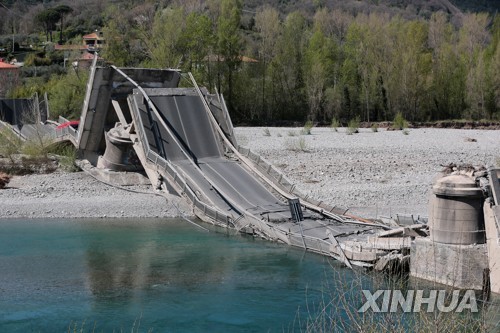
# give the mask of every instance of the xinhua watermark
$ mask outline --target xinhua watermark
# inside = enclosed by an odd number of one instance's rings
[[[403,293],[401,290],[378,290],[373,293],[369,290],[362,290],[366,302],[357,311],[362,312],[372,311],[377,313],[398,312],[419,312],[424,311],[431,312],[438,311],[447,313],[450,312],[463,312],[464,310],[472,312],[478,312],[477,300],[475,292],[471,290],[462,291],[458,290],[449,291],[443,290],[408,290]]]

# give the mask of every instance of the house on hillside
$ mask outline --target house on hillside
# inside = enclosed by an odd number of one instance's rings
[[[104,59],[100,57],[96,54],[96,53],[84,52],[81,56],[72,63],[74,68],[90,68],[94,59],[97,55],[99,61]]]
[[[5,97],[8,91],[14,87],[19,83],[19,71],[20,73],[19,67],[0,61],[0,97]]]
[[[102,46],[105,42],[105,40],[102,35],[102,32],[94,32],[83,36],[84,46],[85,44],[86,48],[89,52],[93,52],[98,51],[102,48]]]
[[[74,67],[84,68],[88,68],[92,62],[95,53],[101,50],[105,40],[102,36],[102,32],[93,32],[82,37],[82,43],[75,45],[55,45],[55,50],[64,52],[65,62],[68,60],[72,61]],[[99,57],[99,60],[103,59]]]

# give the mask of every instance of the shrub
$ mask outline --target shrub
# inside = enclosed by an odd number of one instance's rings
[[[75,147],[70,144],[60,143],[52,146],[49,152],[56,155],[59,163],[59,167],[63,170],[69,172],[75,172],[79,170],[75,163],[77,156],[77,151]]]
[[[338,127],[340,127],[340,124],[338,120],[339,119],[333,118],[330,126],[332,130],[334,130],[336,132],[338,131]]]
[[[377,123],[373,123],[371,127],[372,132],[378,132],[378,125]]]
[[[310,135],[311,133],[311,131],[314,125],[312,121],[308,120],[305,124],[303,129],[301,130],[301,134],[306,135]]]
[[[408,127],[408,123],[401,112],[398,112],[394,118],[392,128],[396,130],[403,130],[407,128]]]
[[[350,135],[357,133],[359,133],[360,119],[361,118],[358,117],[351,119],[348,124],[348,127],[347,134]]]
[[[264,128],[263,131],[263,135],[269,137],[271,136],[270,130],[268,128]]]
[[[300,151],[304,152],[308,151],[307,147],[307,143],[305,137],[301,136],[299,138],[293,139],[289,139],[285,141],[285,147],[287,150],[296,151]]]
[[[6,127],[0,130],[0,155],[7,157],[13,162],[13,155],[18,154],[21,150],[23,144],[20,138],[9,128]]]

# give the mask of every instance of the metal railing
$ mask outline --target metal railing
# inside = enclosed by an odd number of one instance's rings
[[[261,172],[268,176],[273,183],[284,191],[290,194],[298,197],[305,201],[309,202],[314,205],[320,207],[325,211],[332,213],[343,215],[347,212],[347,209],[335,206],[330,206],[323,202],[310,197],[309,195],[305,195],[297,189],[296,185],[291,182],[285,175],[278,170],[268,161],[252,151],[248,148],[244,147],[238,145],[237,150],[243,155],[250,159]]]

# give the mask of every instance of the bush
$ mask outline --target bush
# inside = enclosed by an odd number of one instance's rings
[[[293,139],[287,139],[285,142],[285,147],[287,150],[296,151],[300,151],[304,152],[308,151],[307,147],[307,143],[305,137],[301,136],[299,138]]]
[[[330,126],[332,130],[334,130],[336,132],[338,131],[338,127],[340,127],[340,124],[338,120],[339,119],[333,118]]]
[[[75,172],[79,170],[75,163],[77,156],[77,150],[73,145],[69,144],[60,143],[52,146],[49,152],[56,155],[59,163],[59,167],[63,170],[69,172]]]
[[[263,135],[269,137],[271,136],[270,130],[268,128],[264,128],[263,131]]]
[[[394,118],[392,128],[396,130],[403,130],[407,128],[408,127],[408,123],[401,112],[398,112]]]
[[[83,71],[76,73],[70,70],[67,75],[57,76],[53,76],[48,83],[49,87],[48,91],[50,103],[51,115],[51,119],[56,119],[60,116],[63,116],[69,119],[77,119],[80,115],[86,91],[85,86],[87,81],[88,73]]]
[[[371,127],[372,132],[378,132],[378,125],[377,123],[373,123]]]
[[[350,120],[348,124],[348,127],[347,134],[350,135],[357,133],[359,133],[360,119],[361,118],[357,117],[355,118]]]
[[[0,130],[0,155],[9,158],[13,163],[13,155],[18,154],[21,150],[23,142],[11,129],[6,127]]]
[[[310,135],[311,133],[311,131],[314,125],[312,121],[308,120],[305,124],[303,129],[301,130],[301,134],[306,135]]]

